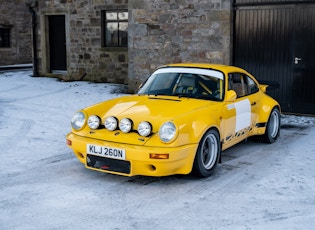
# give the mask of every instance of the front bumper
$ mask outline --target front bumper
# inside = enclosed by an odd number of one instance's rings
[[[193,144],[181,146],[175,148],[161,147],[151,147],[135,145],[115,143],[80,136],[70,132],[66,137],[68,146],[72,149],[77,158],[88,168],[94,170],[120,175],[127,176],[143,175],[144,176],[165,176],[177,174],[188,174],[191,172],[198,144]],[[106,146],[112,148],[125,150],[125,159],[121,160],[91,155],[87,154],[87,145],[89,144],[101,146]],[[169,159],[150,159],[150,154],[169,154]]]

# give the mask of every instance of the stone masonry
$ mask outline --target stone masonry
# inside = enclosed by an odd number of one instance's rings
[[[40,0],[38,8],[39,21],[38,36],[40,42],[38,51],[39,65],[39,71],[41,75],[60,77],[64,80],[84,80],[96,82],[100,82],[128,84],[128,48],[120,47],[116,48],[112,47],[102,47],[102,31],[101,12],[104,10],[111,10],[128,9],[128,0]],[[48,29],[47,27],[48,17],[52,15],[65,15],[66,31],[67,69],[66,74],[55,75],[50,73],[49,62]]]
[[[158,66],[169,63],[194,62],[230,64],[231,48],[231,21],[232,13],[230,0],[129,0],[129,85],[130,91],[135,91],[141,82]]]
[[[65,15],[66,33],[67,65],[66,73],[58,75],[51,74],[65,80],[83,80],[124,84],[129,84],[129,92],[135,92],[138,87],[155,68],[166,63],[191,62],[200,62],[230,64],[231,51],[231,25],[232,17],[231,0],[96,0],[38,0],[39,5],[37,10],[38,20],[38,47],[39,71],[41,75],[51,75],[49,65],[48,17],[52,15]],[[117,10],[119,9],[128,9],[129,16],[128,23],[128,47],[102,47],[102,32],[101,11],[106,10]]]
[[[0,8],[0,28],[10,28],[10,47],[0,47],[0,65],[24,64],[32,62],[32,49],[31,26],[31,15],[26,5],[25,0],[15,0],[9,1],[1,1]]]

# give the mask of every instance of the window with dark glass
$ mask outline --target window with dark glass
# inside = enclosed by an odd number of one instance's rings
[[[103,11],[104,29],[104,36],[103,45],[106,47],[127,47],[128,45],[128,12],[129,11],[126,10],[122,11]]]
[[[8,28],[0,28],[0,47],[10,47],[10,29]]]
[[[253,79],[252,79],[248,76],[242,73],[230,73],[229,76],[229,90],[231,89],[235,91],[237,95],[237,97],[240,97],[252,94],[258,92],[259,90],[258,86]]]

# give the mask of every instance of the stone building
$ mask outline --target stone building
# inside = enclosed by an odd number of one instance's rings
[[[32,62],[32,50],[31,27],[31,15],[25,3],[25,0],[14,0],[10,1],[6,0],[1,2],[0,7],[0,65],[24,64]]]
[[[38,18],[38,38],[39,42],[37,50],[38,64],[38,68],[40,75],[52,75],[67,80],[84,80],[98,82],[104,82],[124,84],[128,83],[128,14],[128,0],[44,0],[38,2],[37,12]]]
[[[230,58],[230,17],[231,0],[86,0],[47,0],[39,1],[37,10],[39,27],[37,35],[40,41],[37,48],[38,64],[40,75],[52,75],[67,80],[88,80],[98,82],[104,82],[128,84],[131,91],[135,91],[138,86],[157,66],[172,62],[212,62],[229,64]]]
[[[312,90],[315,86],[314,76],[315,28],[315,0],[309,0],[156,0],[24,0],[33,6],[31,12],[36,15],[36,26],[33,38],[35,54],[33,60],[39,75],[57,77],[67,81],[75,80],[127,84],[131,93],[135,92],[139,86],[155,68],[166,63],[195,62],[230,64],[242,67],[250,72],[259,80],[280,82],[280,90],[269,93],[280,102],[283,111],[295,113],[315,114],[315,95]],[[31,42],[25,42],[30,36],[30,16],[22,0],[3,1],[0,6],[0,64],[7,64],[28,62],[31,51]]]
[[[130,14],[129,23],[129,85],[134,89],[158,66],[169,63],[188,62],[198,62],[230,64],[231,44],[231,0],[129,0],[129,10]]]

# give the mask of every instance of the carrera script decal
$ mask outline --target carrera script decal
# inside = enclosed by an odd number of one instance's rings
[[[237,132],[233,135],[232,134],[228,135],[225,139],[225,142],[228,142],[234,140],[236,138],[246,135],[253,130],[252,129],[251,127],[247,127],[247,128],[241,130]]]

